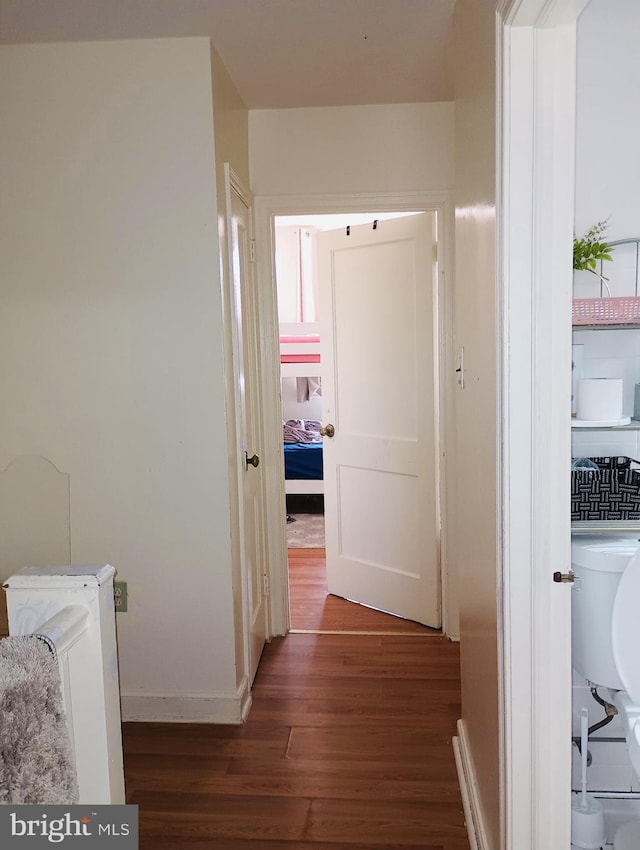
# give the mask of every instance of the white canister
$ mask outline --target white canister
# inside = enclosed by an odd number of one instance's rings
[[[578,385],[577,420],[602,421],[618,420],[622,418],[623,396],[623,380],[619,378],[591,378],[580,380]]]

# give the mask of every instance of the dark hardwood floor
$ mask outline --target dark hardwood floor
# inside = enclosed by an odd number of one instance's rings
[[[460,712],[459,645],[422,626],[411,634],[365,633],[379,624],[377,614],[400,625],[404,622],[336,599],[353,611],[339,613],[321,588],[313,605],[309,569],[303,581],[305,602],[291,590],[307,613],[315,609],[317,624],[358,631],[365,622],[368,629],[356,634],[298,633],[275,639],[265,647],[253,690],[253,706],[244,726],[124,723],[125,770],[128,802],[140,805],[140,850],[369,850],[469,850],[451,744]],[[315,558],[311,550],[297,550],[298,566]],[[324,551],[315,549],[316,566]]]

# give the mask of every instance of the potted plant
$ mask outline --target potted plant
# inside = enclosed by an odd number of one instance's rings
[[[610,298],[611,292],[607,283],[608,279],[597,271],[597,262],[611,261],[611,248],[602,238],[608,224],[608,219],[596,223],[580,238],[574,236],[573,245],[573,269],[589,271],[600,279]]]
[[[574,236],[573,247],[573,270],[588,271],[599,279],[608,297],[586,298],[574,298],[572,314],[574,326],[625,325],[640,324],[640,295],[612,297],[607,278],[602,273],[602,263],[612,260],[611,252],[613,246],[604,241],[603,236],[608,224],[608,219],[595,223],[581,238]]]

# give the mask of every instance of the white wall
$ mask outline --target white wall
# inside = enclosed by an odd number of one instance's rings
[[[591,0],[578,22],[576,181],[575,231],[580,235],[596,221],[611,218],[606,236],[612,240],[640,236],[640,169],[637,164],[640,147],[640,114],[636,107],[640,94],[640,54],[636,48],[640,37],[640,9],[634,0]],[[630,331],[574,332],[574,343],[584,345],[583,377],[622,377],[624,381],[624,415],[633,415],[634,384],[640,380],[640,332]],[[574,453],[594,453],[597,447],[604,453],[638,454],[638,432],[597,432],[574,433]],[[629,269],[635,270],[635,257],[614,248],[612,263],[606,263],[603,270],[609,279],[613,295],[634,294],[630,281]],[[599,284],[587,272],[575,275],[575,297],[595,297],[600,294]]]
[[[326,194],[415,191],[453,187],[453,103],[394,105],[310,108],[282,110],[251,110],[249,119],[251,182],[255,195]]]
[[[70,475],[72,554],[74,563],[112,563],[129,586],[129,613],[117,615],[124,712],[149,717],[158,709],[181,716],[215,711],[210,698],[236,700],[223,347],[212,105],[211,57],[208,39],[166,40],[0,47],[0,186],[0,383],[4,391],[0,413],[0,469],[21,454],[42,454]]]
[[[606,238],[613,240],[640,236],[640,170],[638,156],[640,145],[640,113],[636,107],[640,98],[640,56],[637,48],[640,38],[640,11],[635,0],[592,0],[578,21],[576,192],[575,230],[579,236],[596,222],[609,218]],[[619,248],[613,255],[613,262],[604,264],[603,272],[609,279],[612,295],[634,295],[635,251]],[[600,295],[599,282],[587,272],[576,273],[575,297],[596,297]]]
[[[640,8],[635,0],[591,0],[578,22],[576,181],[575,231],[580,235],[596,221],[611,218],[606,236],[612,240],[640,236],[640,171],[638,156],[640,149],[640,114],[637,108],[640,96]],[[633,330],[574,331],[573,343],[584,345],[582,377],[621,377],[624,381],[623,415],[633,415],[635,383],[640,382],[640,331]],[[629,791],[633,781],[626,747],[608,743],[590,745],[593,761],[589,773],[589,787],[611,791]],[[577,456],[621,455],[640,458],[640,429],[608,430],[579,429],[572,433],[572,455]],[[613,295],[635,294],[630,283],[635,260],[618,249],[613,251],[613,262],[605,264],[603,271],[609,278]],[[591,723],[600,718],[602,713],[591,697],[586,683],[574,672],[573,687],[573,734],[579,734],[579,718],[582,705],[589,707]],[[599,285],[585,272],[575,276],[575,297],[596,297],[600,294]],[[597,734],[610,737],[623,734],[616,720]],[[573,787],[579,787],[579,764],[574,754]]]
[[[477,783],[476,791],[489,847],[500,847],[499,754],[499,710],[497,624],[498,599],[497,502],[497,373],[496,244],[495,31],[495,3],[491,0],[457,0],[454,16],[455,54],[456,269],[455,274],[455,350],[464,345],[465,387],[455,391],[455,453],[449,511],[456,524],[452,537],[452,556],[456,561],[459,578],[462,698],[462,722],[469,758]]]
[[[320,196],[328,198],[353,194],[451,191],[454,181],[454,112],[452,103],[437,103],[250,111],[249,120],[251,184],[256,196]],[[458,635],[457,581],[450,567],[447,593],[448,633]],[[270,269],[270,263],[264,261],[262,268]],[[260,222],[266,237],[267,227]]]
[[[296,377],[284,377],[281,379],[282,389],[282,396],[283,418],[285,421],[289,419],[305,419],[322,421],[322,395],[316,395],[312,398],[304,401],[298,401]]]
[[[640,97],[640,10],[636,0],[591,0],[578,21],[577,91],[576,206],[576,232],[580,234],[595,222],[610,217],[608,237],[614,239],[640,236],[640,170],[638,153],[640,149],[640,112],[637,107]]]

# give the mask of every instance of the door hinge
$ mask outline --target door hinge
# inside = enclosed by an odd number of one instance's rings
[[[255,240],[251,239],[249,242],[249,261],[254,264],[256,260],[256,247]]]
[[[457,378],[457,384],[460,389],[464,389],[464,347],[460,347],[459,352],[458,361],[458,365],[455,371]]]
[[[265,596],[269,596],[270,590],[270,585],[269,576],[265,574],[263,574],[263,591]]]

